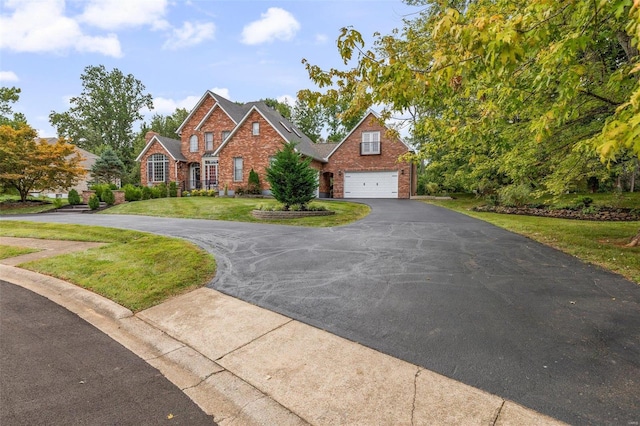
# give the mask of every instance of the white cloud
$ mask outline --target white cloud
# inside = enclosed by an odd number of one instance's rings
[[[268,9],[266,13],[261,14],[261,19],[253,22],[244,27],[242,34],[242,42],[250,45],[254,45],[277,40],[287,41],[292,39],[300,28],[300,24],[290,12],[280,8],[273,7]]]
[[[183,27],[181,28],[174,28],[170,37],[163,45],[163,49],[175,50],[176,49],[195,45],[209,39],[213,39],[215,36],[215,25],[212,23],[198,23],[184,22]]]
[[[122,56],[119,40],[116,35],[110,34],[105,37],[97,36],[93,37],[84,34],[75,20],[64,16],[65,5],[64,0],[51,0],[47,1],[37,0],[7,1],[4,5],[4,10],[13,10],[13,15],[0,14],[0,49],[7,49],[19,52],[62,52],[72,49],[82,52],[96,52],[109,56],[118,57]]]
[[[166,0],[89,0],[82,14],[77,18],[82,22],[101,29],[114,30],[127,27],[136,27],[145,25],[149,25],[156,29],[163,29],[167,27],[168,23],[163,19],[165,15],[168,3]]]
[[[289,95],[284,95],[277,97],[277,101],[288,104],[290,107],[294,107],[295,105],[295,99],[293,96]]]
[[[316,34],[315,38],[316,44],[320,45],[325,44],[328,40],[328,36],[324,34]]]
[[[200,100],[201,96],[188,96],[181,100],[175,100],[161,97],[157,97],[153,99],[154,108],[151,112],[155,113],[168,115],[169,114],[173,114],[177,108],[184,108],[190,111],[197,103]],[[143,113],[147,112],[146,108]]]
[[[229,93],[229,89],[225,88],[221,88],[213,87],[215,88],[211,88],[210,91],[223,97],[228,100],[232,100]]]
[[[10,71],[0,71],[0,82],[15,82],[20,81],[18,77],[14,72]]]

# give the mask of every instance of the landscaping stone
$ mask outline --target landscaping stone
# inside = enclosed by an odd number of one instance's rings
[[[336,214],[334,211],[273,211],[253,210],[252,213],[253,216],[259,219],[288,219],[321,216],[327,216]]]
[[[557,218],[581,220],[604,221],[636,221],[640,220],[640,212],[636,209],[612,208],[601,208],[597,211],[591,212],[583,212],[582,210],[564,209],[556,209],[525,207],[486,206],[485,206],[473,207],[473,211],[484,212],[489,212],[505,214],[525,215]]]

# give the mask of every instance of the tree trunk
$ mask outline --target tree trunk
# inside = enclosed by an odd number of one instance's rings
[[[626,247],[636,247],[640,246],[640,230],[639,230],[635,237],[632,238],[629,244],[626,245]]]
[[[618,31],[616,35],[620,45],[623,49],[627,57],[628,61],[632,61],[639,53],[638,48],[633,45],[631,37],[627,33],[623,31]]]
[[[635,184],[636,176],[638,172],[639,168],[639,164],[638,159],[634,159],[630,181],[630,192],[634,192],[635,190]]]

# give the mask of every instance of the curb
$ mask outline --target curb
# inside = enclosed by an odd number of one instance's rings
[[[310,424],[273,399],[187,345],[173,338],[118,304],[95,293],[59,279],[15,267],[0,264],[0,276],[3,280],[27,289],[48,299],[74,313],[97,328],[144,360],[180,389],[220,426],[235,424],[250,425],[306,425]]]

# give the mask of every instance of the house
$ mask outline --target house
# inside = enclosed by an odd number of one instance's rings
[[[262,193],[269,194],[269,186],[265,176],[265,170],[284,143],[294,142],[299,153],[311,160],[311,166],[318,171],[319,187],[317,193],[318,198],[409,198],[414,192],[416,176],[413,164],[397,160],[411,149],[398,138],[392,139],[387,136],[387,128],[380,123],[376,114],[370,111],[340,143],[314,143],[293,124],[263,102],[234,103],[208,90],[202,97],[178,129],[179,140],[161,136],[153,132],[147,133],[145,147],[135,161],[141,162],[141,178],[143,186],[166,182],[177,181],[183,190],[204,189],[227,190],[232,195],[237,188],[247,188],[249,171],[253,169],[259,174]]]
[[[91,170],[96,161],[98,156],[83,149],[76,146],[75,149],[83,158],[81,162],[81,166],[86,172],[74,186],[70,188],[63,188],[53,191],[49,190],[45,191],[34,191],[29,194],[33,196],[38,196],[42,195],[51,198],[67,198],[68,193],[71,189],[75,189],[80,195],[84,190],[88,190],[89,185],[92,180],[91,174]],[[39,140],[44,141],[52,145],[56,144],[59,139],[57,138],[39,138]]]

